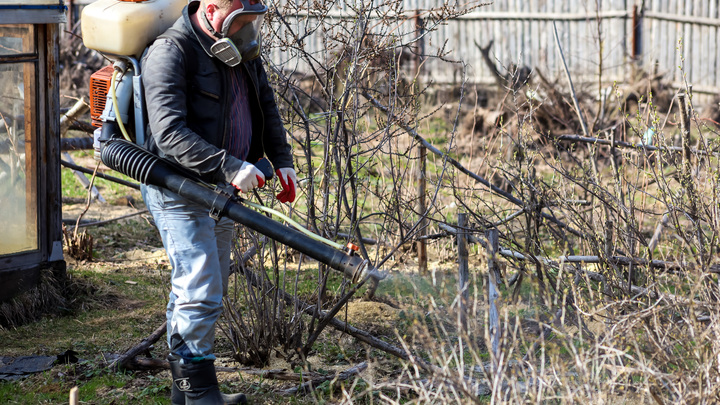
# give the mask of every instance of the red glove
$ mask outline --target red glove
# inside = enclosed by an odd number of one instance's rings
[[[280,181],[283,188],[283,191],[278,194],[276,198],[282,203],[289,202],[294,202],[296,194],[295,187],[296,181],[296,174],[293,168],[280,168],[275,171]]]

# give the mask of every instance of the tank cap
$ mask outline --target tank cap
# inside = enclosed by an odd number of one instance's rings
[[[358,251],[360,247],[352,243],[348,243],[347,246],[348,249],[354,251]]]

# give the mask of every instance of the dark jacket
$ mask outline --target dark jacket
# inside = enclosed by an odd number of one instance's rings
[[[209,50],[213,40],[195,29],[190,20],[189,13],[197,10],[199,2],[192,2],[183,9],[183,15],[149,47],[142,59],[142,76],[149,121],[148,135],[145,146],[152,152],[172,160],[198,174],[202,179],[214,183],[230,183],[240,169],[243,162],[230,155],[224,148],[229,131],[229,118],[231,91],[228,86],[232,69],[211,55]],[[265,70],[259,58],[235,67],[245,69],[246,77],[251,79],[248,87],[252,93],[248,96],[252,117],[252,138],[247,161],[253,164],[265,154],[276,168],[293,167],[291,151]]]

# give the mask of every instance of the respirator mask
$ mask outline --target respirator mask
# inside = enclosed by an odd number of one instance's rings
[[[259,1],[254,4],[250,4],[250,0],[241,0],[243,7],[230,13],[223,22],[221,32],[217,32],[213,29],[204,11],[201,15],[201,19],[210,32],[220,39],[213,44],[210,49],[214,56],[232,68],[242,62],[246,62],[257,58],[260,54],[260,46],[261,40],[260,31],[268,7]],[[232,34],[228,33],[235,30]]]

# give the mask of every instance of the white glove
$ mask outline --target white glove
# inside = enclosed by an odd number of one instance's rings
[[[255,188],[264,186],[265,180],[263,173],[252,164],[244,161],[241,168],[231,182],[234,187],[244,193],[248,193]]]

